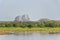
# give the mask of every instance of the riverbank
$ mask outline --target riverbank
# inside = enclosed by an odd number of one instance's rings
[[[14,34],[27,33],[34,33],[32,32],[36,33],[34,32],[38,33],[36,32],[41,33],[45,33],[43,34],[50,33],[48,34],[60,33],[60,28],[22,28],[16,27],[18,28],[10,27],[11,28],[3,27],[5,28],[0,28],[0,35],[7,34]]]

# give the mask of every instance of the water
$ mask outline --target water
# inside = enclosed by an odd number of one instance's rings
[[[5,35],[0,35],[0,40],[60,40],[60,34],[42,34],[38,33],[34,33],[32,34],[23,34],[15,35],[17,34]]]

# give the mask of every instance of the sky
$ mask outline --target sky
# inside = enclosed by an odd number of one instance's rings
[[[13,21],[14,20],[16,16],[21,15],[28,14],[30,18],[30,20],[34,20],[34,21],[44,18],[52,19],[56,20],[60,20],[60,0],[0,0],[0,21]]]

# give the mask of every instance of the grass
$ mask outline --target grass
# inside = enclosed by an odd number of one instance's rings
[[[58,30],[56,31],[60,30],[60,28],[26,28],[14,27],[0,27],[0,30]]]
[[[12,32],[19,32],[17,33],[22,32],[34,32],[47,33],[60,33],[60,28],[23,28],[15,27],[17,28],[13,27],[3,27],[5,28],[1,27],[0,30],[0,34],[6,34]]]

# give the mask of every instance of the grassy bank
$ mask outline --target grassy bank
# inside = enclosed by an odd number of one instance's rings
[[[60,28],[22,28],[16,27],[18,28],[10,27],[6,27],[2,28],[1,26],[0,30],[0,34],[5,34],[18,33],[30,33],[34,32],[45,33],[60,33]]]

